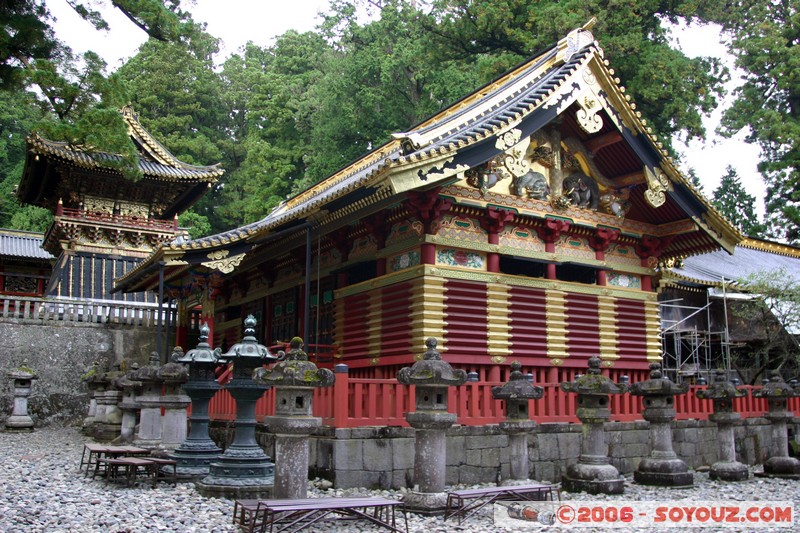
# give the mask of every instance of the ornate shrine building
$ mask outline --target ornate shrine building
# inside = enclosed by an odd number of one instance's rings
[[[42,249],[42,234],[33,232],[8,229],[0,229],[0,295],[40,297],[44,294],[47,282],[52,271],[52,265],[54,258],[50,253]]]
[[[742,237],[681,175],[626,93],[590,32],[579,28],[553,48],[480,89],[277,207],[261,221],[223,233],[187,242],[161,245],[148,259],[116,281],[117,291],[155,290],[160,262],[164,262],[167,284],[182,290],[184,315],[198,305],[213,326],[214,345],[225,348],[240,339],[242,319],[250,313],[258,317],[259,340],[269,345],[303,335],[310,353],[323,362],[347,363],[352,377],[391,377],[422,354],[426,337],[437,337],[441,353],[455,367],[478,372],[481,380],[506,380],[511,360],[519,360],[538,382],[559,382],[584,371],[589,357],[598,354],[612,375],[627,374],[634,380],[645,374],[648,362],[661,360],[659,307],[653,279],[663,261],[720,249],[730,252]],[[175,342],[186,347],[186,321]]]
[[[179,161],[144,129],[130,105],[121,110],[130,136],[139,152],[139,168],[143,176],[137,181],[126,178],[114,165],[119,156],[47,140],[34,134],[28,138],[26,163],[17,193],[19,201],[50,209],[54,214],[54,221],[44,236],[43,248],[57,258],[45,292],[45,296],[87,299],[121,299],[142,301],[144,294],[112,294],[113,280],[124,274],[153,252],[157,246],[171,242],[185,233],[177,225],[177,216],[192,206],[225,171],[216,166],[193,166]]]
[[[710,383],[717,368],[735,368],[742,383],[753,383],[754,373],[762,370],[765,362],[771,363],[769,367],[779,366],[789,380],[797,374],[796,365],[789,361],[783,363],[785,346],[796,346],[799,342],[790,340],[790,335],[800,340],[800,331],[792,327],[791,320],[786,321],[790,308],[774,301],[768,305],[763,315],[741,310],[756,297],[747,287],[747,277],[768,275],[779,276],[786,287],[800,284],[800,248],[780,243],[754,238],[747,238],[738,244],[732,254],[717,250],[689,257],[660,272],[659,280],[664,352],[664,370],[677,379],[696,379],[702,376]],[[765,360],[762,354],[764,348],[772,352]]]

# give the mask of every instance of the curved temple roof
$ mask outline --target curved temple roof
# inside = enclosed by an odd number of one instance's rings
[[[29,259],[54,259],[53,255],[42,248],[43,240],[43,234],[39,233],[0,228],[0,255],[11,257],[15,257]]]
[[[180,161],[174,156],[146,130],[139,123],[138,115],[128,104],[120,111],[128,128],[128,132],[140,153],[138,165],[143,174],[147,177],[196,182],[214,182],[225,172],[219,165],[203,166],[191,165]],[[81,167],[90,169],[107,168],[109,163],[121,161],[121,156],[72,145],[65,142],[51,141],[34,134],[28,137],[28,152],[38,155],[46,155],[59,158]]]
[[[624,140],[625,149],[608,150],[609,156],[592,158],[597,165],[620,164],[629,168],[628,176],[620,179],[619,185],[638,187],[631,197],[640,220],[652,221],[652,229],[677,223],[692,227],[669,244],[667,253],[674,256],[687,256],[723,247],[730,251],[742,237],[679,172],[625,92],[591,33],[583,28],[572,32],[549,50],[504,75],[408,131],[395,134],[390,141],[324,180],[281,204],[260,221],[216,235],[160,248],[135,270],[117,280],[117,290],[141,290],[159,261],[174,258],[177,264],[202,263],[207,255],[224,248],[243,254],[278,231],[284,232],[306,223],[311,215],[318,219],[345,207],[369,200],[376,202],[407,191],[452,183],[467,169],[482,164],[518,141],[535,134],[570,109],[583,108],[588,89],[599,102],[605,123],[600,133]],[[665,200],[658,208],[645,201],[654,180]],[[196,255],[197,259],[187,261],[188,255]]]
[[[59,167],[83,169],[96,176],[121,178],[121,173],[114,165],[121,160],[121,156],[67,143],[45,139],[34,133],[27,138],[28,155],[22,177],[17,190],[17,197],[22,202],[54,209],[58,198],[57,190],[60,182],[65,179]],[[127,126],[128,132],[139,153],[138,166],[146,183],[167,182],[176,193],[175,204],[168,210],[170,215],[184,211],[203,195],[225,172],[219,165],[203,166],[190,165],[179,160],[154,138],[139,122],[138,116],[129,105],[121,110],[122,117]]]
[[[735,282],[752,274],[764,271],[774,271],[782,269],[797,282],[800,282],[800,248],[793,247],[763,240],[747,239],[737,245],[733,254],[718,250],[688,258],[680,266],[669,269],[665,276],[668,281],[683,282],[694,285],[709,286],[722,286],[723,282]]]

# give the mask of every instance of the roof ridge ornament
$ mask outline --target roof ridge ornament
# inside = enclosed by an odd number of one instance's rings
[[[557,45],[556,64],[565,63],[574,55],[586,46],[594,42],[595,38],[589,30],[595,25],[597,21],[596,17],[592,17],[583,27],[572,30],[566,37],[561,39]]]
[[[644,174],[648,185],[648,189],[644,193],[645,198],[650,205],[657,208],[664,204],[666,200],[665,194],[670,188],[670,181],[660,168],[656,167],[651,167],[645,164],[644,169]]]

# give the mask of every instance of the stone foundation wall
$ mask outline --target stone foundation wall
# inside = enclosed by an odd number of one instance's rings
[[[142,365],[147,363],[150,352],[155,349],[154,328],[73,322],[55,322],[43,323],[37,320],[0,318],[0,402],[0,426],[10,414],[13,402],[13,388],[11,380],[6,378],[6,372],[27,360],[27,366],[35,370],[39,378],[33,382],[32,392],[28,402],[28,411],[37,426],[52,422],[69,423],[81,421],[86,415],[88,408],[88,397],[86,388],[80,378],[95,360],[105,364],[118,363],[124,359],[137,362]]]
[[[311,439],[309,476],[330,479],[337,488],[365,487],[370,488],[393,488],[410,487],[413,479],[414,453],[414,429],[388,426],[348,429],[320,428]],[[447,485],[494,482],[509,476],[509,457],[508,438],[496,424],[478,427],[456,426],[447,431]],[[565,472],[567,465],[577,461],[580,454],[582,425],[578,424],[549,423],[538,425],[536,431],[528,438],[531,479],[557,482]],[[606,424],[606,439],[612,464],[623,474],[632,474],[641,459],[650,453],[649,423],[642,421],[632,422],[612,422]],[[674,451],[692,468],[709,466],[718,460],[717,426],[707,421],[689,420],[673,422]],[[737,459],[746,464],[760,464],[770,455],[771,427],[765,418],[751,418],[740,421],[735,428]],[[221,446],[232,438],[232,425],[212,424],[212,438]],[[257,427],[257,439],[270,457],[274,457],[273,437],[262,424]]]

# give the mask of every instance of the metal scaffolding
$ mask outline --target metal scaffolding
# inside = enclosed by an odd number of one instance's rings
[[[710,301],[707,291],[705,305],[695,306],[684,304],[682,299],[660,302],[660,312],[662,319],[662,329],[660,335],[662,344],[663,364],[666,374],[677,382],[702,378],[709,382],[714,369],[722,368],[730,372],[730,345],[728,332],[727,313],[725,313],[724,328],[720,331],[711,331]],[[706,328],[699,327],[692,319],[703,312],[706,316]],[[663,318],[673,313],[665,313],[667,309],[677,310],[679,318],[672,320]]]

